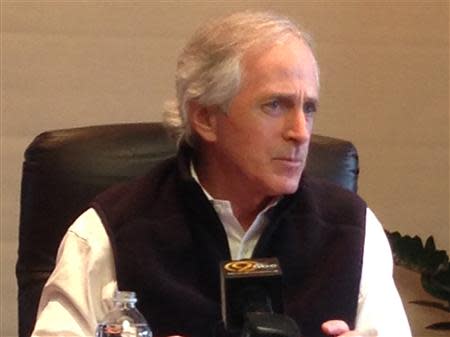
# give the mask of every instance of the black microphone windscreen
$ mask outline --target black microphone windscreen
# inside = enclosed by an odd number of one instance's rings
[[[281,280],[282,272],[277,258],[266,258],[264,259],[259,259],[228,261],[221,263],[221,291],[222,319],[227,330],[241,330],[243,326],[246,312],[266,312],[283,313],[283,307],[281,289]]]

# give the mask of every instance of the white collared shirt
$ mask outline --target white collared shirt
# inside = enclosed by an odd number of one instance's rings
[[[280,199],[276,199],[269,203],[257,216],[247,231],[245,231],[234,214],[232,207],[231,202],[227,200],[222,200],[213,198],[204,187],[199,180],[198,176],[191,161],[190,170],[191,174],[195,181],[199,184],[207,198],[210,201],[223,225],[226,232],[232,260],[238,260],[247,258],[251,258],[254,249],[268,222],[268,213],[277,203]]]

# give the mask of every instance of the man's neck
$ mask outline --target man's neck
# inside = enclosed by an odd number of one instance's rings
[[[201,185],[213,199],[226,200],[230,202],[234,215],[238,220],[244,230],[249,230],[248,229],[254,221],[257,215],[275,199],[275,197],[268,196],[264,196],[258,191],[254,191],[245,184],[241,182],[237,183],[227,180],[225,175],[217,174],[220,170],[209,166],[205,163],[194,162],[194,170]]]

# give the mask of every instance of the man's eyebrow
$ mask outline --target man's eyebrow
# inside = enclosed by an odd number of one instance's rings
[[[319,106],[320,102],[318,97],[306,97],[305,102],[312,103],[316,105],[317,106]]]
[[[264,99],[276,98],[285,99],[296,99],[300,96],[296,93],[288,92],[283,92],[279,91],[281,92],[270,92],[264,93],[260,96]],[[311,102],[309,103],[319,104],[319,97],[315,95],[311,95],[305,94],[303,98],[305,102]]]

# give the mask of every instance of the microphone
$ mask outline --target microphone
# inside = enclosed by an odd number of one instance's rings
[[[221,303],[222,319],[226,330],[233,334],[241,333],[241,337],[300,337],[300,331],[295,321],[283,314],[283,306],[281,290],[282,271],[277,258],[265,258],[248,260],[226,261],[221,263]]]

